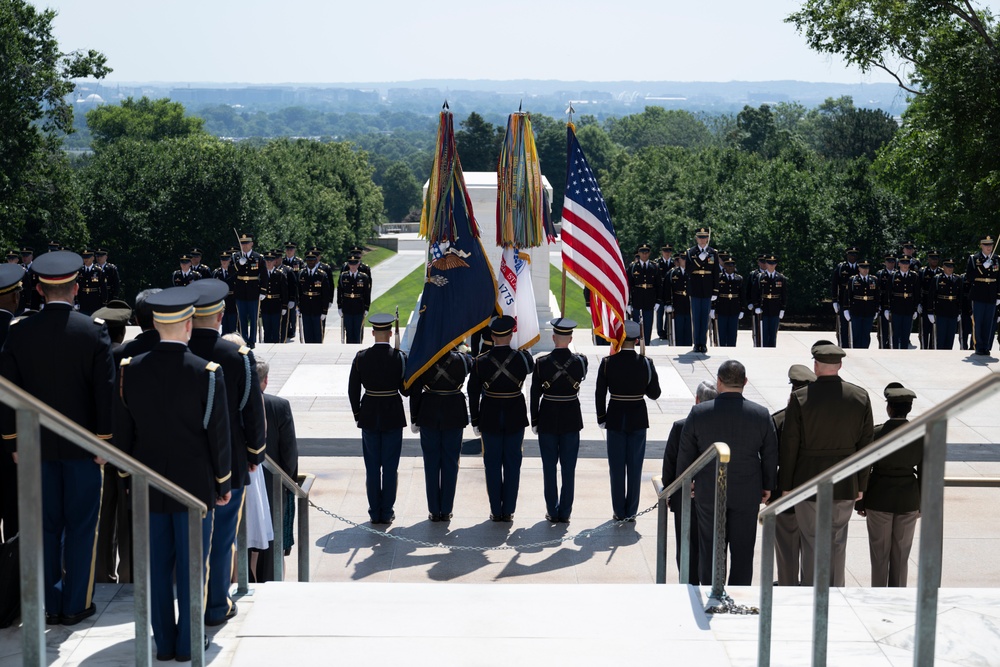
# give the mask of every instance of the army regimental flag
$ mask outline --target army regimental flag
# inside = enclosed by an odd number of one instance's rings
[[[407,388],[442,356],[474,332],[487,325],[497,308],[497,283],[481,242],[479,229],[465,183],[455,144],[452,114],[442,110],[434,163],[422,212],[420,232],[429,241],[429,253],[416,330],[408,355],[404,382]]]

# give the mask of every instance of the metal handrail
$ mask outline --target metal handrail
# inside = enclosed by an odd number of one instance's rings
[[[820,667],[826,664],[832,541],[833,485],[923,437],[923,459],[921,479],[921,525],[914,655],[914,666],[933,664],[936,634],[938,588],[941,580],[944,475],[947,445],[947,420],[1000,391],[1000,375],[991,373],[921,415],[792,490],[759,512],[759,519],[763,525],[761,572],[761,594],[758,648],[758,667],[770,666],[771,624],[773,597],[774,544],[777,514],[817,495],[814,582],[813,645],[812,666]],[[965,486],[960,481],[957,477],[954,486]]]
[[[713,576],[711,598],[721,599],[724,594],[725,572],[725,523],[727,467],[731,457],[728,444],[716,442],[709,447],[680,475],[665,488],[662,483],[662,476],[654,476],[652,480],[658,500],[657,549],[657,563],[656,584],[666,583],[666,553],[668,516],[667,499],[676,491],[689,488],[695,476],[706,466],[713,461],[717,463],[716,472],[715,514],[713,543]],[[691,493],[681,493],[681,530],[679,584],[689,584],[690,557]]]
[[[1000,488],[1000,477],[944,477],[944,487],[988,488]]]
[[[136,665],[152,665],[152,645],[148,628],[151,609],[149,571],[149,485],[188,508],[189,571],[188,581],[192,591],[202,590],[203,586],[201,522],[208,510],[206,504],[176,484],[110,444],[97,438],[93,434],[5,378],[0,377],[0,402],[16,411],[18,466],[17,464],[22,637],[22,664],[40,667],[47,664],[45,639],[41,467],[41,428],[44,427],[90,453],[111,463],[131,476],[131,497],[133,513],[133,572],[136,625]],[[196,667],[204,666],[204,597],[192,594],[191,599],[191,658]]]

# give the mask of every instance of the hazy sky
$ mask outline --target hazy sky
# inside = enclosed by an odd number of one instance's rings
[[[787,79],[830,82],[890,82],[886,74],[865,75],[835,59],[811,52],[792,26],[782,20],[802,3],[794,0],[581,0],[570,2],[498,0],[133,0],[40,0],[35,4],[56,9],[55,34],[64,50],[91,48],[105,52],[114,71],[108,81],[239,82],[255,83],[399,81],[430,78],[497,79],[748,81]],[[1000,0],[983,3],[998,6]]]

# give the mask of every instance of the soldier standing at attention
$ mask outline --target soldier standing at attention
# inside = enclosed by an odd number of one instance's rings
[[[449,521],[452,517],[460,460],[463,430],[469,421],[463,388],[471,365],[471,358],[455,350],[446,353],[418,378],[410,388],[410,401],[411,431],[419,434],[424,463],[425,481],[429,521]]]
[[[361,343],[361,334],[363,323],[371,304],[371,289],[372,285],[370,276],[360,271],[360,255],[351,255],[347,264],[347,270],[341,272],[337,290],[337,303],[339,315],[342,319],[345,330],[347,343]]]
[[[669,273],[669,285],[664,289],[665,301],[665,309],[668,315],[668,319],[672,319],[672,335],[675,339],[671,341],[672,345],[685,347],[692,344],[692,333],[690,299],[688,295],[688,277],[686,271],[687,255],[683,253],[675,257],[675,266]]]
[[[838,263],[834,269],[831,281],[831,296],[834,311],[837,316],[838,328],[838,339],[845,348],[850,346],[848,321],[841,311],[845,309],[850,309],[851,304],[848,298],[847,293],[851,278],[858,274],[857,262],[860,252],[858,248],[852,246],[845,251],[845,261]]]
[[[107,287],[107,297],[108,301],[118,299],[121,286],[121,281],[119,269],[115,264],[108,262],[108,252],[105,248],[97,247],[95,254],[95,259],[97,267],[101,269],[104,274]]]
[[[186,286],[201,278],[200,274],[191,270],[191,258],[189,254],[182,254],[179,259],[180,269],[173,272],[172,279],[172,286],[177,287],[181,287]]]
[[[358,264],[357,271],[366,275],[371,279],[371,270],[370,266],[360,260],[364,251],[362,247],[355,245],[349,251],[348,257],[356,256],[359,260]],[[341,269],[341,272],[348,271],[350,270],[349,266],[349,262],[345,262]]]
[[[236,273],[236,280],[234,292],[238,320],[237,329],[252,350],[255,346],[260,306],[267,288],[268,272],[266,264],[261,255],[253,250],[253,238],[244,233],[240,238],[240,251],[233,256],[233,268]]]
[[[263,403],[254,355],[249,348],[222,339],[219,333],[228,286],[220,281],[210,279],[198,281],[189,288],[196,297],[192,331],[188,345],[192,353],[222,368],[227,400],[223,404],[229,417],[231,476],[232,504],[216,509],[211,539],[212,547],[209,562],[209,574],[205,612],[205,624],[211,626],[221,625],[237,614],[237,607],[229,596],[233,553],[245,488],[249,483],[249,473],[265,460],[266,436]]]
[[[509,522],[513,520],[518,493],[524,431],[529,424],[524,396],[521,389],[526,378],[534,370],[534,361],[528,352],[510,348],[515,320],[509,316],[500,316],[490,324],[493,346],[474,361],[467,388],[471,420],[476,435],[482,437],[485,475],[490,507],[490,519],[495,522]]]
[[[852,334],[851,346],[855,348],[866,349],[870,348],[870,340],[872,327],[878,312],[880,297],[878,282],[870,274],[870,264],[866,259],[857,263],[858,274],[850,279],[847,291],[847,303],[842,311],[843,318],[850,323],[849,330]]]
[[[694,343],[694,352],[707,353],[707,336],[710,312],[717,298],[718,293],[720,270],[717,251],[709,245],[710,229],[701,226],[696,232],[696,244],[687,250],[687,272],[688,278],[687,293],[690,300]]]
[[[289,299],[285,273],[279,266],[279,255],[269,252],[265,257],[268,276],[267,285],[262,292],[264,299],[261,303],[261,315],[265,343],[277,343],[282,342],[285,320],[287,316]]]
[[[397,478],[402,442],[402,431],[406,424],[401,394],[406,393],[403,384],[406,360],[405,354],[389,345],[395,318],[388,314],[375,314],[369,319],[375,344],[357,353],[351,367],[348,389],[348,395],[356,423],[362,432],[362,445],[366,474],[366,485],[370,523],[390,525],[395,517],[393,509],[398,485]]]
[[[289,289],[289,302],[288,306],[286,343],[295,339],[297,328],[297,311],[299,276],[300,271],[305,267],[305,262],[300,258],[296,256],[297,245],[292,241],[287,241],[285,245],[285,254],[281,261]]]
[[[552,319],[554,351],[538,358],[532,376],[530,391],[530,408],[532,431],[537,434],[543,470],[543,493],[546,505],[546,519],[551,522],[569,523],[573,505],[575,484],[575,469],[579,453],[580,435],[583,424],[578,394],[581,383],[586,378],[588,362],[585,356],[573,353],[569,348],[576,322],[567,318]],[[557,463],[561,470],[562,485],[560,493],[557,481]]]
[[[22,284],[21,299],[15,314],[21,314],[25,309],[37,310],[40,302],[40,296],[35,287],[38,283],[37,276],[33,270],[33,248],[29,247],[23,247],[20,252],[21,258],[21,265],[25,272],[25,276]]]
[[[962,318],[961,305],[963,289],[963,282],[961,277],[954,274],[955,262],[953,258],[946,258],[943,263],[942,273],[935,276],[931,289],[928,319],[932,329],[936,334],[935,349],[942,350],[949,350],[953,348],[958,325]]]
[[[971,304],[972,334],[972,343],[975,349],[975,354],[983,356],[990,354],[995,327],[996,309],[1000,301],[998,297],[998,279],[1000,271],[994,251],[994,240],[990,235],[980,240],[981,250],[968,258],[965,276],[965,280],[969,290],[969,300]]]
[[[18,534],[17,489],[17,478],[16,467],[11,457],[5,449],[0,449],[0,544]],[[15,313],[21,300],[22,283],[27,275],[20,265],[1,265],[0,270],[0,349],[2,349]]]
[[[299,272],[299,283],[298,287],[299,305],[302,317],[302,334],[304,343],[323,343],[323,333],[329,305],[332,300],[331,283],[326,271],[318,267],[318,256],[310,252],[306,258],[306,267]]]
[[[206,564],[211,550],[214,511],[228,506],[231,499],[230,421],[224,372],[218,364],[195,355],[186,346],[192,332],[191,319],[198,294],[191,288],[171,288],[150,296],[147,302],[161,339],[151,351],[137,358],[124,358],[120,365],[119,398],[115,400],[116,446],[206,503],[209,509],[201,524],[202,554]],[[188,511],[184,506],[152,488],[149,493],[151,622],[158,660],[191,660],[192,633],[197,641],[202,632],[200,623],[191,623],[188,572]],[[174,606],[174,580],[177,588],[177,615]],[[170,406],[169,414],[164,412],[164,397]]]
[[[220,254],[220,268],[214,271],[213,278],[225,283],[230,288],[225,298],[225,307],[221,329],[222,335],[235,332],[237,328],[237,315],[234,291],[236,282],[236,273],[231,267],[232,256],[235,252],[234,248]]]
[[[757,258],[757,267],[751,271],[746,282],[744,299],[747,311],[753,314],[754,310],[753,295],[760,275],[766,271],[765,256],[767,255],[761,254]],[[759,339],[759,320],[758,316],[754,314],[751,321],[751,325],[754,347],[761,347],[761,342]]]
[[[902,256],[910,259],[910,270],[915,273],[919,272],[922,265],[919,260],[915,255],[915,250],[916,246],[914,241],[907,241],[902,244]]]
[[[924,440],[921,438],[876,462],[871,468],[867,489],[862,499],[858,501],[855,508],[859,515],[866,517],[869,539],[872,587],[907,587],[908,560],[920,508],[921,472]],[[884,390],[889,421],[875,427],[875,440],[906,424],[916,394],[897,382],[891,382]]]
[[[314,245],[309,249],[309,253],[314,254],[317,260],[317,266],[325,272],[330,286],[330,295],[331,301],[327,307],[328,309],[333,306],[333,300],[335,293],[339,274],[335,274],[332,265],[323,261],[321,256],[322,252],[320,248]],[[347,264],[345,261],[342,271],[346,270]]]
[[[34,269],[47,306],[32,317],[20,319],[11,325],[0,356],[0,373],[7,379],[105,441],[112,438],[112,406],[115,372],[107,326],[73,310],[73,301],[78,289],[77,275],[84,261],[73,252],[53,251],[34,261]],[[104,460],[94,456],[47,429],[41,429],[41,464],[45,623],[73,625],[94,614],[93,593],[93,569]],[[14,410],[3,411],[2,441],[16,460],[17,435]]]
[[[891,291],[889,298],[889,310],[885,311],[884,316],[887,321],[891,322],[892,332],[892,349],[908,349],[910,344],[910,335],[912,330],[913,322],[918,317],[917,310],[921,298],[919,277],[910,268],[910,259],[905,256],[898,260],[899,269],[892,274]]]
[[[896,269],[896,258],[890,254],[884,258],[884,267],[877,272],[876,279],[879,297],[879,314],[890,311],[890,301],[892,290],[892,279]],[[882,317],[879,322],[879,348],[884,349],[890,349],[892,344],[890,333],[889,319]]]
[[[634,517],[638,510],[642,469],[649,423],[644,395],[656,401],[661,392],[655,367],[651,360],[636,353],[635,345],[640,335],[637,323],[625,322],[625,339],[619,352],[602,359],[597,376],[596,391],[596,408],[598,425],[607,431],[607,444],[613,514],[613,520],[634,522]]]
[[[839,375],[845,353],[843,349],[823,339],[811,346],[816,381],[792,393],[786,410],[779,455],[779,488],[785,494],[869,445],[873,439],[873,417],[869,396],[864,389],[842,380]],[[868,470],[863,470],[837,483],[833,490],[831,585],[837,587],[845,586],[846,550],[849,521],[856,501],[862,499],[868,480]],[[816,501],[812,499],[795,505],[796,518],[800,531],[803,553],[801,586],[811,586],[814,581],[816,519]]]
[[[743,284],[743,278],[735,272],[736,264],[735,260],[729,256],[721,257],[724,270],[720,277],[719,295],[714,312],[718,320],[719,338],[719,346],[724,347],[735,347],[737,343],[739,320],[743,318],[744,314],[742,306]]]
[[[929,319],[929,315],[933,307],[930,302],[933,296],[932,292],[934,280],[942,271],[940,264],[940,255],[936,249],[931,249],[927,255],[928,266],[922,268],[917,272],[920,280],[922,300],[918,307],[918,314],[922,317],[921,324],[922,324],[919,344],[920,349],[934,349],[933,324]],[[914,270],[911,264],[911,272]]]
[[[202,251],[198,248],[193,248],[189,253],[192,260],[192,265],[191,270],[196,272],[200,275],[201,279],[213,278],[213,273],[209,266],[202,263]]]
[[[83,264],[77,278],[79,289],[77,295],[77,307],[80,312],[89,316],[102,307],[108,300],[108,292],[105,277],[102,270],[94,265],[94,250],[86,249],[81,252]]]
[[[628,306],[629,313],[634,321],[642,323],[644,337],[646,345],[650,345],[654,316],[654,308],[660,293],[659,274],[659,267],[654,263],[649,261],[650,248],[648,244],[643,244],[638,249],[639,259],[631,264],[628,271],[630,292],[630,302]]]
[[[773,255],[769,255],[764,258],[766,270],[760,274],[754,288],[752,300],[755,314],[761,317],[761,335],[763,347],[775,347],[777,334],[780,320],[784,317],[784,309],[787,302],[787,280],[783,274],[776,271],[777,258]]]
[[[657,296],[657,311],[656,316],[658,337],[662,340],[668,339],[669,335],[669,329],[667,325],[667,314],[665,310],[665,305],[667,298],[665,293],[669,288],[669,272],[673,268],[674,264],[672,257],[673,253],[673,246],[668,243],[661,246],[661,257],[656,260],[658,270],[660,290]]]

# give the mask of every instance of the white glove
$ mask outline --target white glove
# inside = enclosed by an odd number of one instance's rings
[[[699,255],[699,259],[703,261],[708,257],[708,253],[704,251],[702,251]]]
[[[936,320],[935,315],[933,314],[928,314],[928,321],[932,324],[934,324]]]
[[[956,321],[961,325],[962,317],[960,314],[956,319]]]
[[[716,318],[716,313],[714,309],[711,309],[709,315],[709,316],[711,320],[715,320]]]
[[[760,315],[762,314],[762,309],[760,308],[755,308],[754,311],[755,314]]]
[[[265,300],[266,296],[265,294],[260,294],[259,296],[259,300],[261,301]]]
[[[293,309],[295,306],[295,302],[293,301],[289,301],[287,306],[289,310]]]
[[[665,309],[667,313],[671,313],[674,312],[674,307],[671,305],[667,305]]]
[[[359,428],[360,428],[360,423],[357,419],[356,421],[356,427]]]
[[[282,309],[281,314],[283,316],[287,315],[287,309]]]
[[[598,425],[601,430],[606,430],[606,423],[599,423]]]
[[[891,319],[891,311],[887,310],[883,312],[884,318],[888,321],[892,320]]]
[[[362,317],[365,318],[367,316],[368,310],[364,310],[363,313]]]
[[[479,428],[477,426],[473,426],[473,431],[476,436],[481,436],[481,432]]]
[[[627,315],[631,316],[632,314],[632,307],[631,305],[627,305],[626,307],[626,311]]]
[[[835,314],[839,314],[840,308],[840,304],[837,302],[833,302],[833,309],[835,313]]]
[[[912,320],[916,320],[918,316],[917,313],[913,313],[912,318]]]
[[[843,316],[845,320],[849,322],[851,321],[851,318],[850,311],[846,309],[843,312]]]
[[[343,317],[343,311],[342,309],[338,309],[338,314],[342,319]]]
[[[785,312],[784,310],[780,310],[778,316],[779,320],[782,320],[784,316]]]
[[[922,315],[923,313],[923,308],[922,304],[918,304],[917,309],[917,313]]]
[[[996,305],[999,306],[1000,306],[1000,299],[997,299],[997,301]]]
[[[715,302],[716,301],[718,297],[717,295],[713,295],[711,298],[711,302]]]
[[[322,314],[321,317],[321,321],[325,322],[327,316],[326,314]]]
[[[983,264],[984,269],[985,268],[989,268],[992,266],[993,262],[992,258],[989,258],[991,259],[987,259]]]
[[[238,260],[238,262],[240,265],[244,265],[247,263],[247,259],[245,256],[241,256]]]
[[[420,427],[416,424],[411,424],[410,427],[411,432],[415,433],[413,434],[418,434],[420,431]]]
[[[73,309],[73,310],[78,311],[80,310],[80,308],[79,304],[74,304]]]
[[[744,319],[743,318],[745,314],[742,310],[738,314],[738,320]]]
[[[531,430],[533,434],[537,435],[538,433],[538,431],[537,426],[531,426]]]

